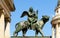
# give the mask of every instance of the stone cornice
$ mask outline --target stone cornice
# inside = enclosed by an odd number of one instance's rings
[[[5,20],[6,22],[10,22],[11,21],[10,17],[6,17]]]
[[[4,15],[6,15],[5,18],[6,16],[10,17],[10,11],[3,0],[0,0],[0,5],[1,7],[4,11]]]
[[[15,9],[15,7],[12,0],[4,0],[4,1],[8,7],[10,11],[14,11]]]
[[[59,18],[60,18],[60,14],[58,14],[54,16],[52,20]]]
[[[57,19],[53,20],[52,19],[51,24],[56,24],[60,23],[60,18]]]
[[[10,12],[15,10],[14,4],[13,4],[12,0],[0,0],[0,7],[1,5],[0,9],[1,7],[4,11],[3,10],[5,17],[10,17]]]
[[[52,25],[60,23],[60,14],[55,16],[54,16],[51,22]]]

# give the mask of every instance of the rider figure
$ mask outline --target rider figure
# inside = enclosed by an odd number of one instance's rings
[[[38,19],[38,15],[37,17],[38,11],[35,12],[35,10],[34,12],[32,7],[29,8],[29,14],[28,12],[29,15],[28,20],[30,29],[33,29],[31,28],[32,26],[32,25],[36,23]],[[36,14],[36,12],[37,12],[37,13]]]

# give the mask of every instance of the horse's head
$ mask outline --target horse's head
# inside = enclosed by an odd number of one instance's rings
[[[49,16],[45,15],[41,17],[43,18],[39,21],[41,21],[40,24],[41,30],[43,28],[45,23],[49,20]],[[43,21],[43,22],[42,23],[42,21]]]
[[[45,15],[43,16],[42,17],[43,21],[46,22],[49,20],[49,16]]]

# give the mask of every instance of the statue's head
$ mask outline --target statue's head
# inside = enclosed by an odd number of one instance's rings
[[[29,12],[33,12],[33,8],[31,6],[29,9]]]
[[[43,21],[47,22],[49,20],[49,16],[45,15],[43,16],[42,17]]]

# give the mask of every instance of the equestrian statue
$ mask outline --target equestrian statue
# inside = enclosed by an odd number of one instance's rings
[[[46,15],[42,16],[42,17],[39,21],[38,18],[38,10],[34,11],[32,7],[31,8],[30,6],[29,11],[23,11],[22,16],[21,14],[21,18],[25,16],[29,16],[28,17],[27,21],[23,21],[16,23],[15,27],[16,29],[13,34],[14,36],[18,36],[18,34],[21,30],[23,34],[24,37],[25,35],[29,28],[30,29],[35,31],[35,36],[37,36],[39,32],[43,37],[44,35],[42,31],[43,28],[45,24],[49,19],[49,16]]]

